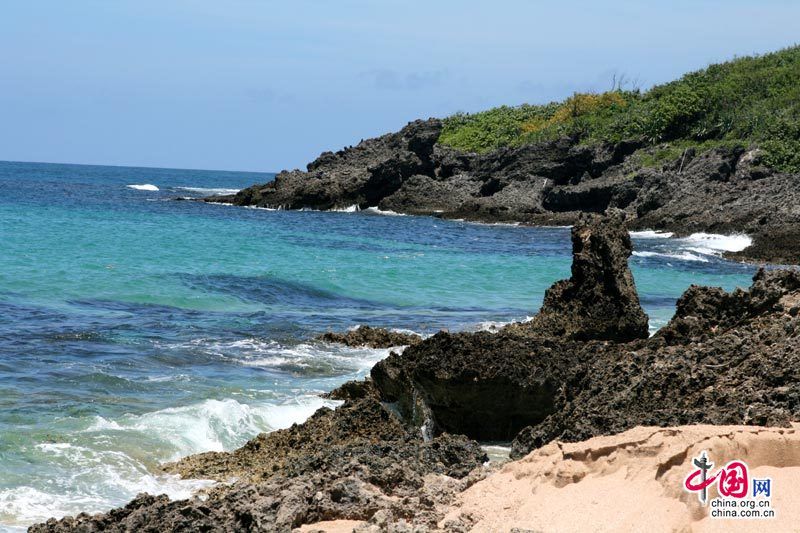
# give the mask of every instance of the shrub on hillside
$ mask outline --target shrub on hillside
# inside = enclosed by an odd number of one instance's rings
[[[744,145],[757,144],[765,151],[765,162],[778,170],[800,172],[800,47],[793,47],[766,55],[741,58],[711,66],[645,92],[619,90],[598,94],[575,94],[564,101],[541,105],[505,106],[474,114],[460,113],[446,119],[440,142],[467,151],[477,152],[568,136],[576,136],[586,143],[619,141],[625,139],[637,139],[653,145],[670,140],[699,144],[708,141],[734,141]]]

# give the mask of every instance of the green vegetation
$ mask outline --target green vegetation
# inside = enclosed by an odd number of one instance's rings
[[[586,143],[638,139],[652,145],[668,142],[683,149],[690,146],[735,142],[746,145],[757,144],[765,151],[765,164],[784,171],[800,171],[800,47],[793,47],[770,54],[736,59],[685,75],[681,79],[655,87],[646,92],[619,90],[598,94],[576,94],[564,101],[541,105],[504,106],[473,114],[460,113],[445,119],[440,142],[463,150],[481,152],[504,146],[514,146],[571,135]]]

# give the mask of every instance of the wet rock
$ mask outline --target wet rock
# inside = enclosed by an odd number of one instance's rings
[[[338,343],[353,347],[388,348],[400,346],[412,345],[421,341],[422,337],[416,334],[389,330],[384,328],[376,328],[368,326],[360,326],[345,333],[329,332],[317,337],[324,342]]]
[[[383,509],[393,517],[414,517],[417,521],[434,525],[438,516],[435,511],[436,487],[427,488],[424,480],[432,476],[440,476],[452,481],[449,497],[465,485],[456,481],[486,462],[486,456],[477,444],[462,437],[443,436],[427,443],[416,440],[393,442],[364,443],[353,446],[337,445],[291,460],[282,471],[258,482],[239,482],[213,489],[205,501],[198,499],[171,501],[165,496],[140,495],[124,508],[92,516],[84,514],[33,526],[32,532],[102,531],[115,532],[141,531],[152,532],[175,531],[235,531],[288,532],[302,525],[327,520],[367,520]]]
[[[729,259],[761,263],[766,262],[787,265],[793,265],[800,264],[800,223],[780,223],[768,222],[769,218],[765,214],[763,226],[751,233],[753,244],[740,252],[729,252],[724,255]]]

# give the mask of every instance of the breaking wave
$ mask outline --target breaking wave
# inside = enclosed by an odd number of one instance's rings
[[[159,191],[159,189],[156,185],[150,184],[130,184],[125,187],[136,190],[145,191]]]
[[[637,257],[643,257],[647,258],[652,257],[689,261],[694,261],[706,263],[709,262],[709,259],[701,255],[690,253],[692,252],[687,251],[672,253],[664,253],[648,251],[634,251],[633,255]]]
[[[717,234],[701,233],[694,233],[687,237],[678,239],[677,241],[693,246],[689,249],[699,253],[714,254],[718,254],[722,252],[738,252],[744,250],[752,244],[752,239],[748,236],[744,234],[721,235]]]
[[[117,420],[109,420],[98,416],[83,433],[116,433],[119,437],[121,432],[131,439],[144,436],[157,440],[164,454],[161,461],[171,461],[190,454],[206,451],[222,451],[236,448],[259,433],[284,428],[296,422],[302,422],[322,406],[336,404],[313,395],[305,395],[280,402],[242,403],[233,399],[211,399],[185,406],[164,409],[140,415],[128,415]]]
[[[211,399],[185,406],[164,409],[138,415],[126,415],[113,420],[98,416],[86,420],[85,429],[64,436],[65,442],[46,442],[31,446],[30,453],[48,467],[48,476],[33,476],[29,483],[0,491],[0,517],[4,519],[3,526],[22,527],[34,522],[81,512],[102,512],[113,506],[124,504],[140,492],[166,494],[173,499],[187,498],[197,491],[214,485],[210,480],[183,480],[176,476],[159,472],[153,463],[171,461],[193,453],[234,449],[260,432],[284,428],[306,419],[321,406],[334,406],[340,403],[311,395],[302,395],[291,399],[248,404],[232,399],[215,400]]]
[[[752,244],[752,240],[749,236],[742,234],[735,234],[727,235],[704,233],[695,233],[686,237],[674,238],[672,233],[649,231],[631,232],[631,237],[641,240],[637,248],[643,248],[633,252],[633,256],[645,258],[660,258],[674,260],[707,263],[713,259],[721,257],[724,252],[737,252],[743,250]]]

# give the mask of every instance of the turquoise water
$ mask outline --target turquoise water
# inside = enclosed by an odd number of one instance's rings
[[[497,226],[375,213],[283,212],[175,201],[271,180],[270,174],[14,163],[0,163],[0,529],[20,527],[53,516],[103,510],[124,503],[141,490],[186,497],[203,482],[184,482],[156,473],[156,464],[196,452],[234,448],[259,432],[299,422],[325,403],[316,394],[362,374],[389,351],[345,349],[312,342],[317,333],[368,324],[432,333],[438,329],[471,330],[532,315],[550,283],[569,275],[569,229]],[[671,317],[675,299],[692,282],[725,287],[748,286],[754,268],[718,259],[718,249],[736,245],[736,239],[702,236],[681,240],[642,234],[634,238],[636,254],[630,262],[653,329]]]

